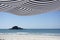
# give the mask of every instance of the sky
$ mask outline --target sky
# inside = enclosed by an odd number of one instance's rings
[[[0,29],[4,28],[3,29],[5,28],[6,29],[10,28],[14,26],[17,26],[28,29],[57,29],[55,28],[60,29],[60,10],[58,11],[54,11],[40,14],[29,16],[18,16],[10,13],[4,12],[0,12]]]

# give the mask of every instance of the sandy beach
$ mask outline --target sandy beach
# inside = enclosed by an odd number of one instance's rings
[[[60,40],[60,36],[52,36],[40,35],[22,35],[10,34],[0,34],[0,40]]]

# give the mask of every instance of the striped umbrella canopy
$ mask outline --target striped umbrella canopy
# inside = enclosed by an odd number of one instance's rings
[[[6,12],[10,12],[10,13],[22,16],[27,16],[32,15],[41,14],[47,12],[56,10],[60,10],[60,0],[0,0],[0,11]]]

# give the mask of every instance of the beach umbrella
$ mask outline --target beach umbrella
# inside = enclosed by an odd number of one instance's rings
[[[33,15],[45,13],[50,11],[59,10],[60,10],[60,0],[0,0],[0,11],[6,12],[10,12],[10,13],[22,16],[28,15],[26,16],[30,15]]]

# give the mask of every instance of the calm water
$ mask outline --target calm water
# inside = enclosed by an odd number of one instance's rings
[[[20,34],[29,34],[42,35],[56,35],[60,36],[60,29],[28,29],[18,30],[14,30],[4,29],[0,29],[0,33],[5,33],[10,34],[8,33]]]

